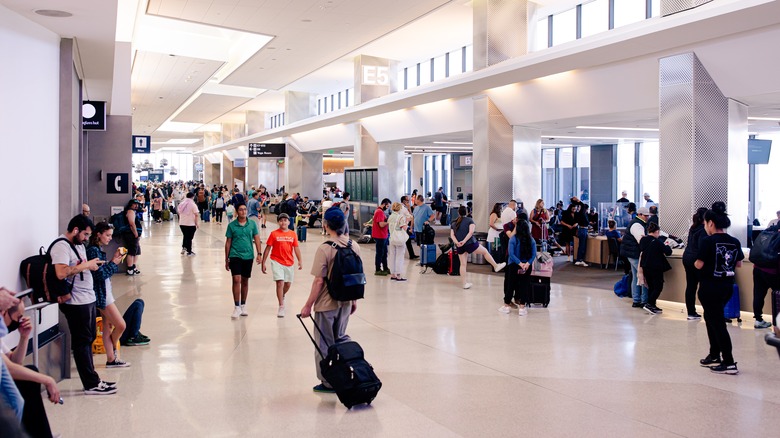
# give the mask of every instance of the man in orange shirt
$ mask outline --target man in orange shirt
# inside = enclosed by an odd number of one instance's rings
[[[267,240],[262,259],[262,272],[266,275],[266,261],[269,255],[271,256],[271,268],[276,286],[276,292],[279,305],[277,317],[281,318],[285,316],[284,297],[289,290],[294,276],[294,263],[293,252],[298,262],[298,270],[302,270],[302,260],[296,233],[288,228],[290,219],[286,213],[281,213],[277,218],[279,228],[271,232]]]

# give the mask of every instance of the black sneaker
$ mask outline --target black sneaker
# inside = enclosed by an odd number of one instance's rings
[[[118,368],[129,367],[130,363],[123,361],[119,359],[115,359],[114,361],[106,362],[106,368]]]
[[[737,368],[736,363],[730,364],[725,364],[721,364],[716,366],[711,367],[711,372],[720,374],[737,375],[739,372]]]
[[[150,338],[140,332],[139,331],[135,338],[142,340],[149,341],[150,341]]]
[[[690,315],[687,316],[687,320],[690,321],[700,320],[702,316],[697,313],[694,314]]]
[[[116,383],[118,382],[103,381],[100,383],[102,383],[109,387],[116,387]]]
[[[653,308],[656,312],[657,313],[663,313],[663,309],[660,308],[656,306],[652,306]]]
[[[641,303],[633,302],[632,304],[632,308],[641,308],[645,306]]]
[[[313,387],[313,391],[315,392],[322,393],[335,393],[335,391],[333,388],[327,387],[323,384],[322,383]]]
[[[713,357],[709,355],[702,359],[700,361],[700,365],[703,367],[710,367],[711,365],[720,364],[722,362],[720,357]]]
[[[660,312],[653,306],[649,304],[647,304],[643,306],[643,310],[644,310],[653,315],[659,314]]]
[[[96,387],[84,390],[85,395],[106,395],[113,394],[117,392],[117,387],[108,386],[105,382],[100,382]]]
[[[127,340],[123,345],[128,346],[137,346],[148,345],[150,341],[148,340],[141,339],[137,337],[135,337]]]

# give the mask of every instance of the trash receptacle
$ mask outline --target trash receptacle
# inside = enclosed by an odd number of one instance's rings
[[[475,252],[471,254],[472,262],[473,264],[478,265],[483,265],[487,263],[483,255]],[[477,241],[479,245],[487,249],[488,249],[488,245],[486,239],[478,239]]]

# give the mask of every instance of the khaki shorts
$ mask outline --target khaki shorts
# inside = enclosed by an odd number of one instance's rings
[[[290,266],[285,266],[271,259],[271,268],[273,276],[274,281],[283,281],[287,283],[292,283],[294,276],[294,265]]]

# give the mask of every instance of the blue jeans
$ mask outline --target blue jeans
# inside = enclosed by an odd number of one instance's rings
[[[13,411],[20,423],[22,419],[24,404],[24,400],[12,378],[8,369],[4,361],[0,359],[0,400],[2,401]]]
[[[120,343],[124,344],[130,339],[135,337],[139,334],[145,305],[144,301],[140,299],[136,299],[123,314],[123,318],[126,324],[126,329],[123,333],[120,339]]]
[[[383,265],[385,270],[389,270],[388,261],[388,252],[387,239],[378,238],[374,238],[376,245],[376,250],[375,263],[376,271],[380,271]]]
[[[583,228],[579,228],[577,232],[577,238],[579,239],[579,243],[578,247],[577,256],[575,261],[584,261],[586,254],[588,234],[587,229]]]
[[[633,302],[636,303],[648,303],[648,290],[646,286],[641,286],[641,287],[637,285],[637,274],[639,259],[627,258],[631,266],[632,278],[631,287]]]

